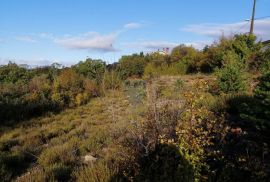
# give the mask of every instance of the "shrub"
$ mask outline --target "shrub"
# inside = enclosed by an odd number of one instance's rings
[[[63,107],[67,106],[72,107],[76,105],[76,96],[79,94],[83,94],[84,88],[84,82],[83,78],[79,76],[76,72],[70,69],[65,69],[67,70],[63,70],[59,76],[54,80],[53,87],[53,92],[52,99],[54,102],[62,107]]]
[[[259,83],[256,88],[254,92],[254,98],[250,101],[252,102],[246,102],[248,101],[243,102],[241,106],[242,106],[239,110],[241,117],[242,117],[247,120],[252,121],[253,124],[255,124],[256,128],[265,131],[270,131],[270,80],[270,73],[265,74],[259,78]]]
[[[120,88],[122,84],[122,79],[121,81],[119,72],[113,71],[109,71],[111,72],[106,72],[104,76],[104,84],[103,82],[105,89],[118,89]]]
[[[96,84],[100,84],[102,83],[103,75],[105,71],[105,62],[104,62],[101,60],[94,60],[89,58],[82,62],[82,61],[72,67],[77,73],[86,77],[92,80],[95,80]]]
[[[158,76],[159,75],[159,71],[158,70],[154,65],[154,64],[149,63],[145,68],[144,72],[144,76],[147,78],[153,78]]]
[[[143,54],[137,55],[139,54],[134,54],[130,56],[124,56],[119,60],[119,64],[117,70],[118,70],[120,74],[122,79],[125,79],[129,77],[142,77],[144,73],[145,66],[147,65],[147,60],[145,59]]]
[[[173,76],[178,75],[182,75],[187,73],[188,66],[185,62],[179,61],[181,62],[177,62],[169,64],[168,64],[164,62],[163,64],[159,65],[155,65],[155,63],[149,63],[145,68],[144,72],[144,76],[147,78],[150,77],[148,78],[156,77],[162,75],[169,75]]]
[[[215,153],[217,149],[213,147],[220,142],[226,132],[226,127],[223,118],[217,116],[204,105],[201,105],[207,98],[203,95],[196,89],[196,91],[188,92],[184,92],[184,97],[186,101],[185,107],[178,124],[177,128],[177,132],[179,141],[178,145],[180,154],[189,164],[193,172],[194,177],[194,181],[198,181],[202,180],[203,174],[210,174],[209,168],[212,160],[216,161]],[[199,83],[200,85],[205,83]],[[185,174],[182,175],[185,177]]]
[[[173,62],[178,62],[184,60],[193,61],[196,56],[198,52],[195,48],[194,48],[190,46],[180,45],[176,47],[172,50],[171,54],[171,58]]]
[[[86,93],[91,97],[96,97],[100,95],[100,87],[95,83],[91,80],[89,79],[84,79],[83,83],[83,87]]]
[[[86,93],[81,93],[77,94],[76,99],[75,97],[75,102],[77,106],[80,106],[86,104],[88,102],[90,95],[89,94],[85,92]]]
[[[224,68],[219,71],[218,76],[218,85],[221,91],[221,92],[228,93],[237,92],[241,92],[246,90],[246,87],[245,78],[243,74],[243,70],[239,64],[235,63],[228,63]]]
[[[0,83],[18,83],[18,82],[22,83],[26,83],[31,79],[31,75],[29,71],[27,69],[20,67],[14,63],[9,62],[9,64],[5,66],[0,66]]]

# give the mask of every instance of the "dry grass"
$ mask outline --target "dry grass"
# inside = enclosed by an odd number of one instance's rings
[[[75,166],[82,165],[82,161],[80,161],[83,155],[90,154],[100,158],[107,155],[105,150],[117,140],[117,138],[121,137],[121,132],[125,130],[134,118],[138,119],[138,107],[134,108],[130,103],[127,95],[119,91],[115,91],[107,93],[106,97],[93,99],[87,105],[72,109],[68,109],[56,115],[47,114],[49,116],[33,119],[23,124],[19,124],[16,128],[10,128],[1,133],[0,138],[0,149],[5,151],[6,154],[11,154],[15,149],[21,151],[27,155],[31,156],[34,159],[29,161],[29,168],[24,169],[25,172],[35,170],[30,166],[35,165],[41,166],[44,169],[53,168],[57,164],[63,164],[62,169],[66,166],[74,167]]]

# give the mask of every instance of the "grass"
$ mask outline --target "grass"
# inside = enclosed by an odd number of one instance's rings
[[[78,167],[83,165],[82,157],[88,153],[99,158],[106,156],[106,149],[113,145],[115,140],[121,136],[121,132],[125,130],[129,125],[130,121],[134,118],[137,112],[130,112],[134,110],[132,105],[129,101],[127,95],[119,91],[109,91],[105,97],[92,99],[89,104],[73,109],[68,109],[56,115],[49,114],[45,117],[36,118],[20,124],[13,128],[5,128],[1,130],[0,137],[0,142],[1,158],[6,163],[3,169],[3,173],[1,181],[8,181],[12,179],[16,179],[16,176],[27,172],[36,174],[45,175],[45,179],[65,180],[69,177],[66,174]],[[28,164],[26,168],[22,168],[19,172],[13,173],[12,171],[17,169],[10,169],[8,165],[12,159],[12,163],[21,162]],[[34,172],[36,168],[32,166],[38,166],[45,172]],[[29,179],[25,175],[23,179]],[[32,160],[23,160],[29,158]]]

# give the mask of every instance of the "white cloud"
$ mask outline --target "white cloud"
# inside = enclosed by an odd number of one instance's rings
[[[249,28],[250,22],[249,21],[245,22],[240,22],[228,24],[211,24],[211,23],[187,25],[187,26],[181,29],[182,31],[191,32],[197,34],[203,35],[215,38],[221,36],[223,33],[226,37],[227,36],[238,33],[245,33],[249,32]],[[268,19],[257,20],[255,21],[255,25],[254,32],[260,39],[265,40],[270,38],[270,18],[266,18]]]
[[[107,34],[101,34],[97,32],[92,32],[94,31],[84,33],[77,35],[66,34],[59,36],[53,35],[55,34],[45,32],[41,33],[34,33],[24,36],[20,36],[16,37],[16,40],[27,42],[31,42],[33,43],[38,41],[36,40],[40,40],[46,39],[56,44],[70,49],[81,50],[95,51],[106,52],[111,52],[118,51],[114,46],[115,43],[119,35],[124,33],[132,29],[136,29],[142,27],[143,25],[144,24],[133,22],[131,23],[125,24],[120,30]],[[0,41],[1,43],[1,38]]]
[[[195,42],[191,42],[183,43],[187,46],[191,46],[199,50],[202,50],[206,45],[210,45],[211,43],[211,41],[193,41]]]
[[[54,42],[64,47],[70,48],[71,49],[99,51],[104,52],[112,52],[117,50],[113,47],[113,45],[115,42],[118,35],[117,33],[113,33],[106,35],[102,35],[98,33],[94,32],[89,32],[91,33],[86,33],[82,35],[76,36],[70,36],[62,38],[58,38],[54,40]]]
[[[15,38],[17,39],[15,40],[19,40],[20,41],[33,43],[37,42],[33,37],[29,36],[19,36]]]
[[[178,43],[166,41],[140,41],[142,42],[127,43],[125,44],[131,47],[140,48],[140,49],[155,50],[164,48],[169,47],[167,48],[172,48],[180,44]]]
[[[0,65],[5,65],[9,63],[9,62],[13,62],[20,65],[29,65],[30,67],[45,66],[52,64],[54,61],[42,58],[32,59],[26,59],[10,58],[0,58]]]
[[[124,27],[126,29],[137,29],[142,27],[143,25],[144,24],[133,22],[131,23],[125,24]]]
[[[159,49],[168,48],[171,50],[175,47],[181,45],[179,44],[183,44],[187,46],[191,46],[195,48],[200,50],[204,48],[206,45],[212,43],[209,41],[197,41],[191,42],[181,43],[166,41],[140,41],[142,42],[126,43],[124,45],[135,48],[140,49],[144,49],[147,51],[154,51]]]

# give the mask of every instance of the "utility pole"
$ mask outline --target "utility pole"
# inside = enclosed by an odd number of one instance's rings
[[[253,35],[254,31],[254,22],[255,18],[256,4],[256,0],[254,0],[253,7],[252,17],[251,20],[250,33],[248,34]]]

